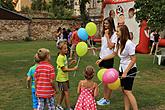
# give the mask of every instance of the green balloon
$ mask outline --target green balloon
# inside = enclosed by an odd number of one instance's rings
[[[97,74],[98,79],[101,81],[102,81],[102,79],[103,75],[107,69],[103,68],[105,69],[100,69]]]
[[[97,27],[95,23],[91,22],[90,22],[86,25],[85,29],[87,32],[89,36],[91,36],[95,35],[97,31]]]
[[[79,42],[76,47],[76,52],[79,57],[83,56],[87,53],[88,49],[88,47],[86,43],[84,42]]]

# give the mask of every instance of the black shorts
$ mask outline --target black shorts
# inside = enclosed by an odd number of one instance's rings
[[[101,63],[100,61],[99,67],[108,68],[106,69],[110,68],[113,68],[114,62],[114,58],[111,59],[102,61]]]
[[[128,75],[132,77],[125,77],[127,78],[120,79],[121,83],[121,87],[123,87],[125,91],[126,90],[130,90],[131,92],[133,84],[135,76],[136,76],[137,69],[138,68],[134,67],[131,69],[130,70],[127,74],[127,76],[129,76]],[[121,77],[123,73],[124,72],[119,72],[119,76]]]
[[[68,91],[69,89],[69,81],[62,82],[58,82],[57,80],[59,90],[62,91]]]
[[[151,47],[154,41],[152,40],[150,40],[150,45]]]

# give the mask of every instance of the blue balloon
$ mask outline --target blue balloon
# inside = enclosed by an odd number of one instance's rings
[[[78,36],[81,40],[85,40],[84,41],[88,39],[88,35],[85,29],[84,28],[80,28],[78,31]]]

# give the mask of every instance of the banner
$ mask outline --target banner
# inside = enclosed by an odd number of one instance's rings
[[[107,4],[116,4],[120,3],[129,2],[136,1],[134,0],[104,0],[104,3]]]
[[[115,4],[106,4],[104,10],[104,18],[105,18],[109,16],[112,16],[110,17],[114,18],[115,26],[116,27],[123,24],[127,25],[128,29],[129,29],[130,33],[133,37],[133,42],[137,45],[139,42],[139,35],[140,29],[139,25],[136,20],[136,16],[135,12],[136,10],[134,8],[134,4],[135,4],[133,0],[105,0],[110,2]],[[131,1],[133,2],[130,2]]]

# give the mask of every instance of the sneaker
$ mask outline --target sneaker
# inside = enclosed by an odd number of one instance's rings
[[[101,106],[105,105],[109,105],[110,103],[110,101],[103,98],[98,101],[97,102],[98,105],[103,105]]]
[[[64,110],[62,106],[61,105],[57,105],[56,108],[56,110]]]
[[[98,101],[96,102],[99,103],[105,99],[103,98],[102,98]]]

